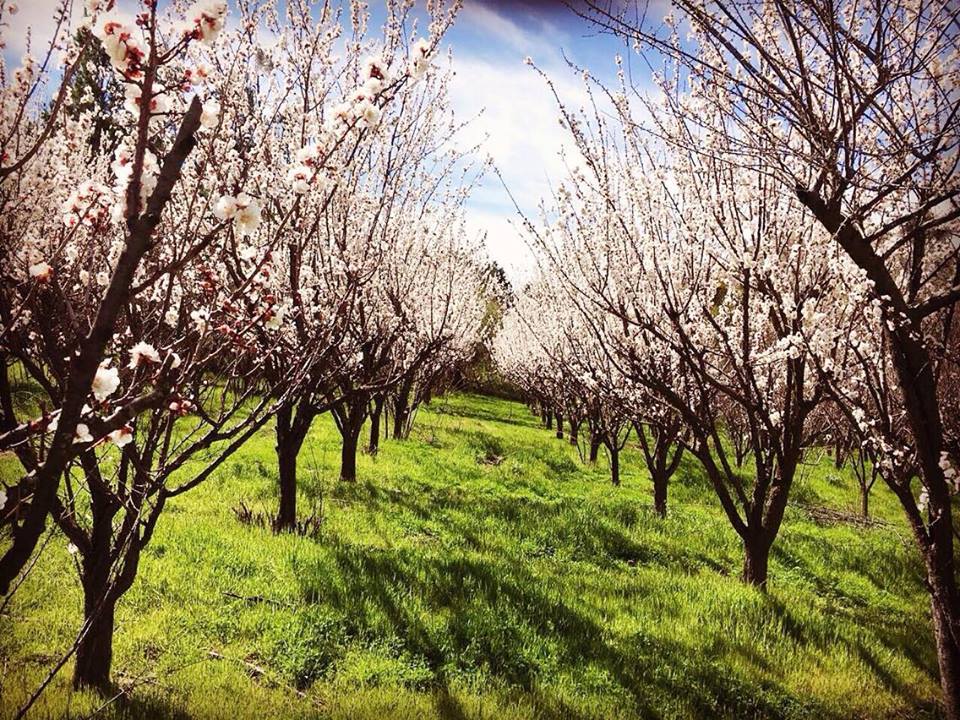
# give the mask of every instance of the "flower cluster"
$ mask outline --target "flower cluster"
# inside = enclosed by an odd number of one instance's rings
[[[36,76],[36,62],[33,57],[28,54],[23,57],[21,66],[14,71],[13,76],[13,84],[12,91],[15,96],[22,96],[27,94],[31,89]]]
[[[327,173],[320,165],[322,147],[316,144],[310,144],[296,152],[296,163],[287,171],[287,180],[294,192],[298,194],[305,194],[312,185],[323,191],[327,190],[329,186],[329,177]]]
[[[137,80],[142,77],[143,69],[143,64],[146,54],[145,48],[133,29],[116,18],[108,15],[98,19],[92,29],[94,35],[100,40],[107,55],[114,69],[127,80]]]
[[[135,369],[143,365],[158,364],[161,360],[158,352],[153,345],[143,341],[140,341],[133,346],[129,352],[131,358],[128,368]]]
[[[125,100],[124,105],[124,109],[135,117],[139,117],[143,102],[142,93],[142,88],[136,84],[126,84],[124,91]],[[151,115],[156,115],[163,114],[169,111],[170,107],[170,100],[166,93],[162,92],[152,93],[148,106],[149,111]]]
[[[214,100],[209,100],[203,104],[200,120],[201,126],[206,129],[215,129],[218,125],[221,112],[220,104]]]
[[[186,36],[199,41],[207,45],[212,45],[224,27],[224,22],[228,7],[226,0],[199,0],[188,12],[188,22],[185,32]]]
[[[411,56],[408,65],[408,74],[415,79],[420,79],[428,72],[429,68],[431,47],[429,41],[420,37],[414,44],[411,51]]]
[[[223,221],[232,220],[235,231],[241,235],[249,235],[255,232],[261,223],[261,211],[258,201],[243,192],[235,197],[227,195],[220,197],[214,208],[214,213],[217,218]]]
[[[112,190],[104,185],[91,180],[87,180],[71,193],[62,206],[62,217],[64,225],[68,227],[73,227],[80,223],[92,228],[102,228],[109,219],[113,198]]]

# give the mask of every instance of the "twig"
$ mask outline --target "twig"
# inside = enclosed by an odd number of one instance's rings
[[[215,650],[211,649],[208,653],[209,658],[217,660],[226,660],[234,662],[243,666],[251,672],[253,678],[265,678],[276,685],[294,693],[301,699],[308,699],[307,693],[276,679],[276,677],[272,677],[270,672],[265,668],[247,660],[227,656]],[[318,698],[314,698],[314,704],[318,706],[322,706],[322,701]]]
[[[266,603],[281,607],[291,607],[289,604],[270,598],[259,595],[251,596],[245,596],[229,591],[224,591],[222,594],[227,597],[234,599],[241,600],[252,604],[257,603]]]

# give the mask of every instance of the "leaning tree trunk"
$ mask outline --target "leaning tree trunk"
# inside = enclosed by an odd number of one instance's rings
[[[956,627],[957,617],[956,609],[951,610],[948,606],[941,606],[935,596],[931,601],[934,630],[938,656],[938,665],[940,672],[941,686],[944,697],[945,717],[953,720],[960,715],[960,649],[951,632],[951,627]]]
[[[923,554],[926,568],[927,584],[931,597],[931,607],[940,674],[940,681],[944,699],[944,716],[953,720],[960,718],[960,609],[953,560],[943,552],[946,543],[930,542]],[[931,535],[944,530],[931,524],[929,531]]]
[[[378,451],[379,447],[381,424],[380,426],[385,400],[383,395],[378,395],[374,400],[374,404],[370,416],[371,423],[369,439],[368,451],[371,455],[375,455]]]

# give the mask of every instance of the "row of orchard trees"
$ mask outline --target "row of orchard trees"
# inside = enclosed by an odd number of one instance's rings
[[[226,4],[225,0],[142,2],[133,16],[121,16],[109,0],[87,0],[80,9],[65,1],[56,11],[57,32],[38,60],[28,55],[12,73],[3,65],[0,176],[0,450],[15,454],[24,472],[17,483],[0,488],[0,594],[14,592],[50,523],[64,533],[78,558],[84,597],[84,621],[76,643],[75,685],[108,687],[115,605],[135,579],[141,554],[169,500],[197,486],[273,417],[280,479],[278,529],[296,525],[296,460],[314,418],[330,411],[343,437],[341,479],[355,480],[359,432],[373,410],[375,450],[383,405],[392,408],[399,437],[408,431],[414,409],[467,358],[482,330],[484,274],[477,248],[464,239],[462,205],[476,172],[452,143],[457,129],[447,102],[448,71],[436,69],[435,53],[457,7],[427,3],[428,27],[419,27],[411,2],[388,3],[382,34],[371,34],[366,5],[293,1]],[[0,0],[0,27],[6,28],[13,5]]]
[[[633,48],[658,50],[654,92],[640,92],[628,84],[626,68],[613,88],[585,76],[591,103],[577,111],[560,105],[563,123],[576,149],[568,177],[538,223],[528,223],[542,270],[521,296],[497,343],[500,366],[541,405],[587,423],[609,450],[616,482],[618,448],[631,425],[637,431],[657,489],[657,510],[665,510],[665,484],[679,452],[688,452],[702,466],[733,529],[744,542],[743,580],[762,586],[793,483],[808,449],[853,437],[865,492],[876,473],[898,498],[923,559],[947,717],[960,718],[960,610],[955,563],[953,506],[960,455],[956,396],[960,342],[955,317],[960,291],[960,36],[956,3],[687,2],[677,1],[678,14],[646,27],[640,13],[616,17],[601,2],[582,11],[590,20],[627,39]]]

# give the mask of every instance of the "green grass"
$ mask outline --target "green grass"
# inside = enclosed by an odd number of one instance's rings
[[[936,664],[920,564],[891,493],[878,485],[871,499],[872,512],[890,524],[865,529],[844,523],[817,525],[806,505],[855,511],[856,481],[826,460],[804,468],[772,557],[768,595],[740,584],[741,547],[695,463],[686,459],[670,489],[670,515],[664,522],[651,513],[650,485],[637,450],[626,449],[621,488],[611,487],[603,461],[595,469],[581,464],[574,448],[540,427],[521,404],[456,394],[422,410],[410,441],[384,441],[379,456],[358,459],[359,483],[338,483],[339,438],[328,417],[318,422],[301,457],[301,512],[323,512],[321,537],[280,536],[238,523],[231,508],[242,501],[256,510],[273,511],[276,477],[272,430],[263,430],[209,482],[171,503],[142,562],[138,579],[118,609],[114,677],[130,696],[105,708],[96,717],[223,718],[754,718],[918,718],[935,716]],[[80,622],[81,594],[65,539],[55,535],[39,564],[0,620],[1,717],[9,717],[71,641]],[[86,717],[103,702],[90,694],[69,692],[69,664],[39,702],[33,717]]]

